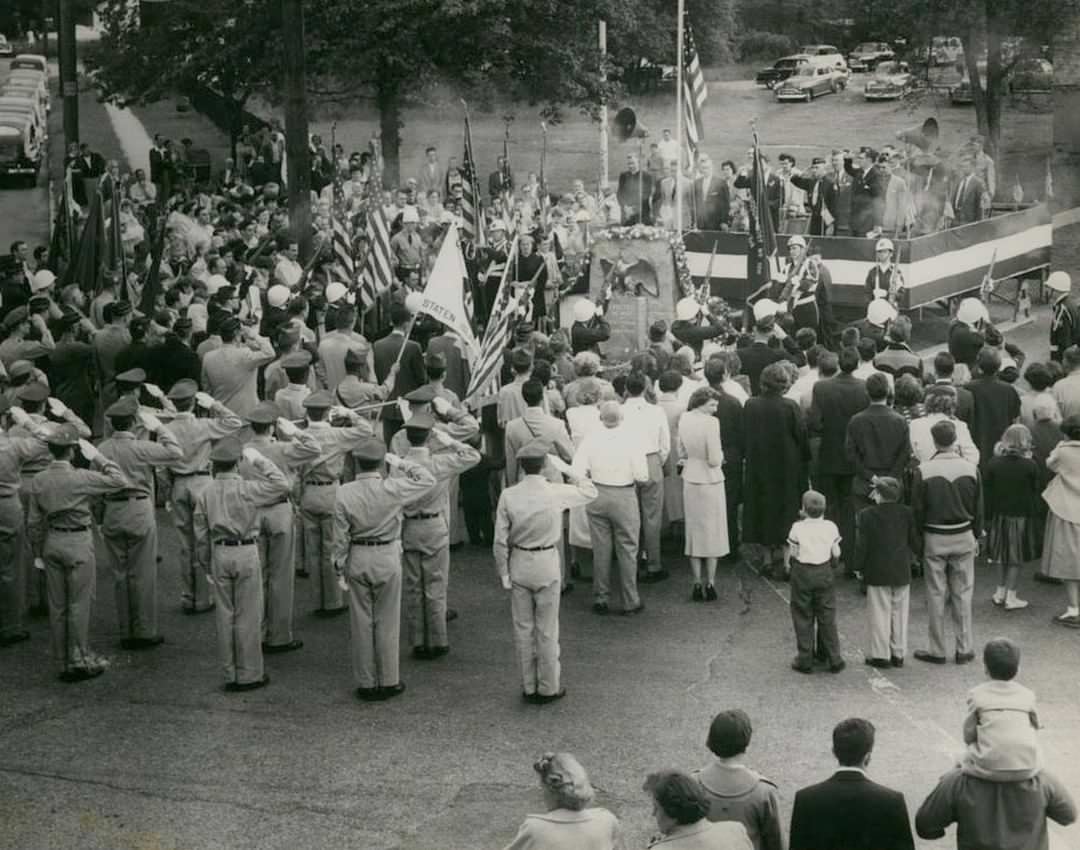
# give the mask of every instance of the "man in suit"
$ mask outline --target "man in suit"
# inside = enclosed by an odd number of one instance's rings
[[[825,205],[828,215],[823,215],[824,223],[829,235],[842,236],[851,235],[851,214],[853,178],[844,170],[848,151],[834,149],[831,154],[831,171],[827,174],[826,181]]]
[[[488,185],[489,189],[489,195],[492,200],[500,197],[505,193],[512,193],[514,188],[512,176],[507,168],[506,160],[504,156],[497,157],[497,168],[489,177]]]
[[[375,342],[373,346],[376,381],[381,384],[387,377],[403,345],[405,349],[400,358],[400,367],[388,400],[397,399],[422,386],[427,380],[421,349],[417,343],[406,338],[411,320],[411,314],[404,304],[395,301],[390,305],[389,316],[393,329],[389,335]],[[385,442],[389,444],[392,437],[402,426],[402,415],[397,406],[392,405],[383,409],[383,421]]]
[[[855,469],[853,484],[852,501],[854,514],[871,505],[872,484],[875,477],[890,477],[902,482],[911,452],[911,446],[907,420],[888,405],[889,381],[885,374],[876,371],[865,380],[865,387],[870,403],[868,407],[853,416],[848,425],[846,436],[846,452]]]
[[[435,146],[428,146],[425,150],[426,160],[421,169],[418,179],[418,189],[425,194],[434,191],[443,192],[445,180],[445,173],[438,159],[438,154]]]
[[[985,184],[976,173],[976,160],[971,154],[965,154],[960,161],[961,175],[955,184],[951,197],[953,215],[951,227],[982,221],[984,209],[989,208],[989,195]]]
[[[770,299],[764,298],[753,303],[754,329],[753,339],[750,345],[736,350],[742,367],[742,373],[748,377],[753,395],[758,395],[760,391],[760,376],[765,367],[780,360],[787,358],[783,348],[770,346],[770,340],[774,333],[779,305]]]
[[[871,781],[865,772],[871,760],[875,731],[874,726],[866,719],[852,718],[841,722],[833,729],[833,752],[839,763],[839,769],[826,781],[799,790],[795,795],[790,832],[790,850],[913,850],[914,844],[903,794]]]
[[[826,165],[824,157],[814,157],[812,161],[809,175],[792,173],[790,177],[791,184],[805,193],[807,206],[810,213],[808,234],[812,236],[825,236],[825,226],[824,214],[827,209],[825,203],[828,186],[825,175]]]
[[[702,156],[699,162],[701,176],[693,181],[693,199],[697,229],[705,231],[719,231],[728,229],[730,214],[730,192],[726,181],[714,174],[714,167],[710,158]]]
[[[622,224],[627,225],[639,224],[652,225],[653,221],[652,200],[654,182],[652,176],[641,170],[638,156],[630,154],[627,159],[627,170],[620,174],[618,184],[617,195],[619,203],[623,211]]]
[[[857,166],[851,157],[844,157],[844,170],[852,177],[851,214],[851,235],[861,237],[882,226],[884,215],[884,203],[888,177],[877,165],[877,153],[871,148],[863,147],[860,152]]]
[[[846,570],[850,575],[854,562],[854,514],[852,496],[855,467],[846,450],[848,424],[855,415],[868,407],[870,402],[864,382],[852,375],[859,364],[859,353],[854,347],[841,348],[839,356],[830,352],[821,354],[818,361],[819,373],[826,374],[839,365],[839,374],[813,384],[808,427],[810,437],[819,439],[817,473],[814,477],[816,488],[826,496],[829,517],[839,528],[842,539],[842,555]]]

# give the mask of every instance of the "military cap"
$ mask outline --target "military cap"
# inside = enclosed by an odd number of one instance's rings
[[[406,428],[424,430],[431,430],[435,424],[434,418],[428,413],[424,412],[420,412],[412,416],[408,421],[404,423]]]
[[[412,391],[404,396],[407,401],[414,404],[427,404],[432,402],[436,396],[435,390],[429,385],[424,385]]]
[[[428,352],[425,356],[425,367],[431,369],[446,369],[447,365],[445,355],[438,352]]]
[[[45,441],[50,445],[59,446],[73,446],[78,444],[80,438],[77,429],[72,425],[68,423],[61,423],[50,429]]]
[[[26,306],[18,306],[9,312],[5,317],[3,321],[3,330],[10,330],[28,319],[29,312]]]
[[[25,385],[20,388],[17,393],[17,398],[23,401],[36,402],[44,402],[50,395],[49,389],[45,384],[38,382],[33,382]]]
[[[248,415],[248,420],[253,423],[260,424],[272,424],[281,415],[281,411],[273,401],[263,401],[256,405]]]
[[[384,443],[376,437],[367,437],[360,441],[353,450],[353,455],[358,459],[363,461],[374,462],[382,460],[386,454],[386,449]]]
[[[339,384],[336,391],[339,401],[345,406],[354,408],[372,399],[362,381],[354,375],[347,375]]]
[[[34,295],[30,297],[27,305],[30,310],[37,311],[48,308],[51,302],[47,295]]]
[[[544,458],[549,454],[550,450],[549,444],[541,440],[532,440],[516,452],[517,459],[537,459]]]
[[[811,165],[825,165],[826,163],[825,159],[821,156],[817,156],[812,158]]]
[[[115,402],[105,411],[105,415],[110,418],[117,417],[127,417],[136,415],[140,406],[133,396],[128,395],[121,398]]]
[[[193,398],[199,390],[198,384],[194,380],[188,379],[182,379],[174,384],[168,392],[167,397],[173,401],[180,401]]]
[[[240,320],[235,316],[230,315],[222,319],[219,324],[219,331],[224,334],[233,334],[239,331],[241,326]]]
[[[146,382],[147,376],[144,370],[140,368],[133,368],[115,376],[115,381],[133,384],[141,384]]]
[[[230,300],[236,297],[236,288],[231,285],[226,285],[219,288],[215,293],[218,301],[225,301]]]
[[[283,357],[281,362],[283,367],[288,369],[308,367],[312,361],[312,356],[308,350],[299,350],[288,354]]]
[[[232,436],[228,436],[223,438],[215,444],[211,451],[210,456],[211,461],[226,463],[235,463],[239,461],[243,453],[243,446],[238,438]]]
[[[82,317],[74,311],[68,310],[63,313],[58,322],[61,328],[65,330],[77,326],[81,321]]]
[[[132,312],[132,307],[130,303],[124,300],[120,300],[115,302],[111,302],[112,310],[112,314],[114,318],[122,317]]]
[[[177,318],[171,329],[177,333],[185,332],[193,328],[193,324],[192,319],[186,316],[182,316]]]
[[[352,347],[347,349],[344,358],[344,364],[346,368],[355,367],[367,361],[367,351],[358,347]]]
[[[34,370],[33,364],[28,360],[16,360],[11,366],[8,371],[10,379],[18,379],[30,376]]]
[[[303,402],[304,409],[328,409],[334,404],[328,391],[320,390],[306,397]]]

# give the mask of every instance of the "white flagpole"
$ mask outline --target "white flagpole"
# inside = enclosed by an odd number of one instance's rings
[[[675,220],[677,232],[682,235],[683,229],[683,181],[682,172],[683,168],[684,134],[684,86],[683,82],[684,68],[683,54],[684,42],[683,22],[684,18],[684,0],[677,0],[677,46],[676,67],[677,71],[676,86],[677,91],[676,106],[676,138],[678,150],[678,165],[675,175],[676,186],[675,201]]]

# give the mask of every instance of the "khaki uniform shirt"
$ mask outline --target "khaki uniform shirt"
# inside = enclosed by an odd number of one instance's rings
[[[115,493],[131,486],[120,467],[111,460],[95,458],[92,470],[76,469],[67,461],[54,461],[31,481],[28,488],[28,504],[27,529],[34,555],[40,557],[50,527],[76,528],[91,526],[90,500],[94,497]]]

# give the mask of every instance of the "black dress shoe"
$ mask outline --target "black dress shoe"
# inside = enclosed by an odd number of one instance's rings
[[[841,660],[836,663],[829,666],[829,672],[835,674],[842,672],[848,666],[844,660]]]
[[[801,664],[796,661],[791,663],[791,669],[797,672],[804,674],[812,674],[814,669],[810,666]]]
[[[321,608],[315,610],[314,615],[321,618],[332,618],[340,615],[348,611],[348,606],[341,606],[336,608]]]
[[[552,703],[562,699],[567,695],[567,691],[565,687],[554,694],[536,694],[536,703],[542,705]]]
[[[642,583],[649,584],[657,583],[666,580],[670,577],[670,573],[666,570],[662,569],[654,572],[647,572],[640,580]]]
[[[163,636],[158,635],[153,637],[145,638],[126,638],[121,641],[121,646],[123,649],[136,651],[149,649],[162,645],[165,641]]]
[[[889,659],[868,657],[864,659],[866,665],[876,668],[887,668],[892,666]]]
[[[523,692],[522,697],[523,701],[529,704],[537,704],[538,694],[534,693]]]
[[[574,590],[574,583],[567,583],[561,590],[561,596],[565,596],[570,593]]]
[[[943,665],[947,663],[947,659],[943,656],[934,655],[928,651],[922,650],[916,650],[914,653],[914,657],[918,660],[928,663]]]
[[[702,586],[701,584],[694,584],[691,597],[692,601],[699,602],[704,602],[704,596]]]
[[[605,602],[595,602],[592,607],[593,612],[598,615],[607,615],[609,612],[609,605]]]
[[[104,673],[104,669],[96,667],[92,668],[79,667],[61,673],[59,676],[60,681],[67,683],[75,683],[89,680],[100,676]]]
[[[1,637],[0,638],[0,647],[5,647],[10,646],[29,640],[31,634],[27,631],[20,631]]]
[[[270,678],[266,673],[260,679],[252,682],[242,683],[234,682],[226,683],[225,690],[229,692],[244,692],[256,690],[266,686],[270,683]]]
[[[975,660],[975,652],[962,653],[958,652],[955,655],[955,663],[959,665],[969,664]]]
[[[623,616],[631,616],[639,614],[643,612],[645,608],[644,603],[640,602],[636,607],[624,610],[621,612]]]
[[[718,599],[718,595],[714,585],[712,584],[707,584],[705,587],[705,601],[715,601]]]
[[[451,622],[458,619],[459,615],[458,611],[456,609],[448,608],[446,614],[446,622]]]
[[[381,699],[385,700],[394,698],[405,692],[406,687],[404,682],[399,681],[397,684],[380,688],[381,694]]]
[[[434,660],[445,656],[450,653],[450,647],[446,645],[444,646],[436,646],[431,648],[431,656]]]
[[[433,653],[433,649],[425,646],[417,646],[413,648],[411,655],[415,660],[431,660],[435,657]]]
[[[215,603],[212,602],[207,605],[202,607],[189,605],[185,605],[182,610],[185,615],[192,616],[208,613],[215,610]]]
[[[300,578],[305,578],[305,579],[310,577],[310,573],[305,569],[297,569],[295,572],[295,577]]]
[[[262,643],[262,651],[267,654],[278,654],[285,653],[301,649],[303,646],[303,640],[295,639],[287,643],[274,645]]]
[[[893,668],[902,668],[904,665],[904,658],[902,657],[893,656],[890,660],[890,663]]]
[[[355,692],[358,699],[368,702],[380,701],[382,698],[381,691],[382,689],[377,687],[369,688],[358,687]]]

